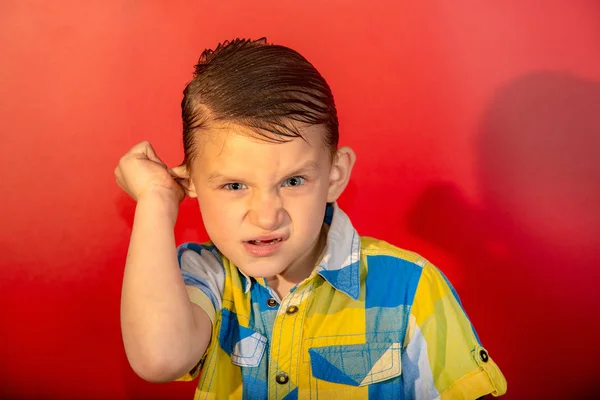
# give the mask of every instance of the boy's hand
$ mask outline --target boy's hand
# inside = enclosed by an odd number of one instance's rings
[[[135,200],[138,201],[143,196],[154,193],[159,193],[166,194],[173,197],[178,202],[182,201],[186,194],[182,182],[186,181],[185,174],[185,167],[182,166],[170,169],[163,163],[157,155],[149,142],[145,141],[135,145],[120,159],[119,163],[114,172],[116,179],[118,185]]]

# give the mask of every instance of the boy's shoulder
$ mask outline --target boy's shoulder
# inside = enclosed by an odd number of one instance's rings
[[[418,253],[395,246],[383,240],[370,237],[361,237],[361,257],[367,286],[376,287],[382,290],[393,287],[392,292],[398,294],[410,292],[414,295],[421,293],[415,300],[424,301],[429,297],[433,298],[453,293],[454,289],[449,281],[440,269]],[[434,291],[437,295],[433,296]]]
[[[423,257],[418,253],[395,246],[383,240],[365,236],[361,236],[361,255],[368,257],[385,257],[397,259],[400,264],[413,264],[421,268],[430,263]]]

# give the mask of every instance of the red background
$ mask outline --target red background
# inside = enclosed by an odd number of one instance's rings
[[[2,195],[0,199],[0,393],[2,398],[192,399],[194,383],[149,384],[141,380],[129,369],[122,346],[119,325],[120,286],[134,205],[114,184],[113,170],[120,156],[136,142],[150,140],[164,160],[173,165],[182,159],[180,107],[182,91],[202,50],[228,38],[268,36],[269,40],[295,48],[315,64],[332,86],[340,113],[342,143],[353,146],[359,158],[350,187],[340,202],[360,232],[421,253],[445,272],[453,282],[483,342],[508,378],[508,398],[579,398],[590,395],[600,357],[597,284],[600,255],[600,7],[596,1],[315,1],[34,1],[0,2],[0,174]],[[206,239],[195,202],[185,201],[177,231],[178,241]]]

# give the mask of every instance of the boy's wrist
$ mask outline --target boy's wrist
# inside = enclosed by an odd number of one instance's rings
[[[169,218],[174,226],[175,224],[179,209],[180,200],[175,193],[169,193],[169,191],[152,191],[146,193],[137,200],[136,213],[140,212],[144,213],[149,212],[155,214],[163,215]]]

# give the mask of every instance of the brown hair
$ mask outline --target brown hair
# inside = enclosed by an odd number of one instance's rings
[[[333,155],[337,148],[339,135],[337,113],[332,93],[329,86],[313,65],[297,52],[284,46],[268,44],[265,38],[256,40],[238,39],[223,42],[214,50],[207,49],[201,54],[191,82],[186,86],[182,103],[183,137],[185,158],[184,163],[189,167],[196,154],[196,142],[193,134],[215,123],[231,123],[249,128],[267,141],[284,142],[301,136],[294,122],[311,125],[323,125],[326,130],[324,144],[330,148]]]

